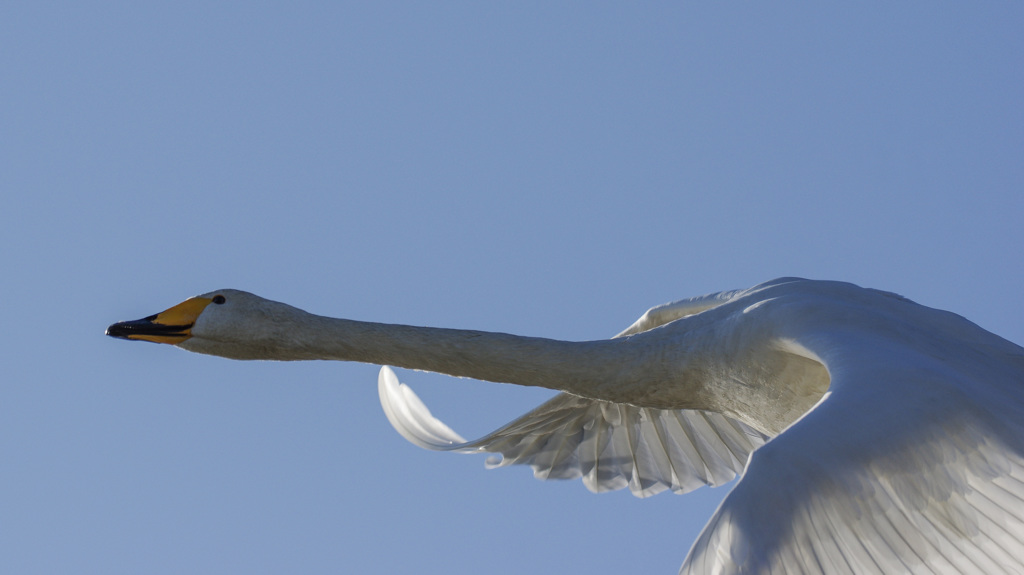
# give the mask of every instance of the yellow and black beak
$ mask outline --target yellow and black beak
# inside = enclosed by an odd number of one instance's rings
[[[196,320],[205,308],[213,301],[209,298],[193,297],[163,312],[138,320],[115,323],[107,328],[106,335],[117,338],[133,340],[139,340],[176,345],[186,340],[192,336],[191,332]]]

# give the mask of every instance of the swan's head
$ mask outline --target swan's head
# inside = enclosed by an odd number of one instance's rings
[[[245,291],[224,289],[193,297],[162,312],[138,320],[119,322],[108,327],[105,334],[117,338],[170,344],[195,352],[237,359],[293,359],[292,354],[282,354],[281,347],[288,344],[298,331],[295,327],[298,320],[311,317],[307,313],[286,304],[265,299]]]

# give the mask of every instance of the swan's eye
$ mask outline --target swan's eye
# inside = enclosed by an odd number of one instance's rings
[[[216,304],[222,304],[226,302],[226,298],[222,295],[217,295],[212,298],[212,302]]]

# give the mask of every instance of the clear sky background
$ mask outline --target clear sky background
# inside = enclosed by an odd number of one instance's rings
[[[527,469],[484,470],[484,458],[426,452],[406,443],[388,424],[377,402],[376,365],[237,362],[103,337],[107,324],[152,314],[197,293],[232,286],[335,317],[500,331],[575,340],[611,337],[655,304],[791,275],[848,281],[898,292],[924,304],[954,311],[1017,343],[1024,342],[1024,4],[1010,2],[823,5],[816,3],[267,3],[247,2],[103,3],[15,2],[0,6],[0,252],[3,320],[0,332],[0,573],[674,573],[726,489],[635,499],[627,493],[592,495],[578,482],[538,482]],[[543,401],[548,392],[401,371],[435,413],[468,438],[491,430]]]

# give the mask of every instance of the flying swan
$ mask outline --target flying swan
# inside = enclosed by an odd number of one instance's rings
[[[238,290],[219,290],[190,299],[159,314],[110,326],[106,333],[114,337],[171,344],[195,352],[238,359],[359,361],[563,391],[536,409],[482,439],[467,442],[432,415],[414,393],[386,366],[380,372],[379,392],[386,415],[397,430],[411,442],[430,449],[494,453],[489,465],[529,464],[538,478],[580,478],[594,492],[628,487],[638,497],[669,490],[682,494],[703,485],[719,485],[743,474],[691,548],[681,569],[682,574],[917,573],[1024,573],[1024,349],[954,314],[922,306],[897,295],[844,283],[783,278],[740,290],[697,297],[653,308],[623,332],[609,340],[571,342],[487,332],[392,325],[322,317]]]

